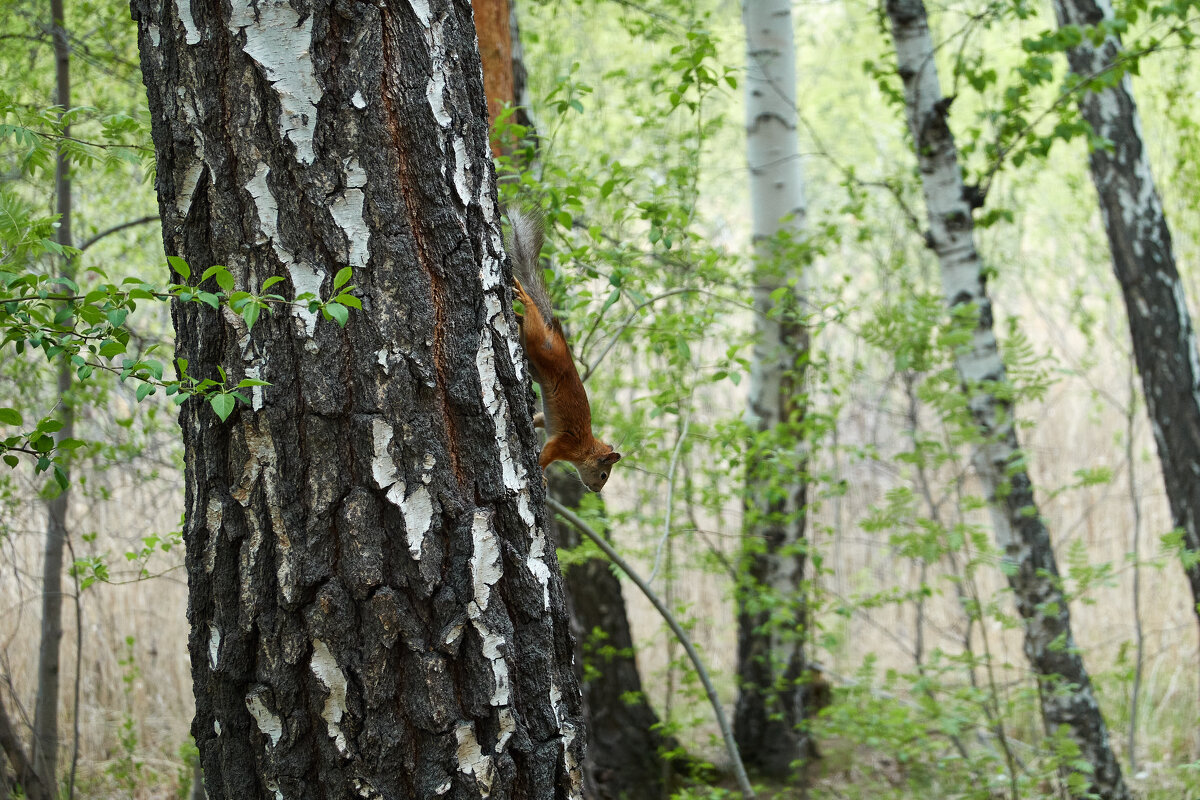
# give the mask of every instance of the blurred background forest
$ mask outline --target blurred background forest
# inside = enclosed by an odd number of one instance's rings
[[[798,297],[790,313],[807,337],[788,440],[746,445],[757,297],[745,102],[747,63],[743,8],[722,0],[518,0],[519,50],[537,143],[536,159],[519,150],[498,159],[503,200],[545,210],[553,290],[586,380],[599,433],[625,455],[601,496],[584,496],[580,507],[672,608],[699,649],[728,708],[737,705],[738,605],[802,650],[808,687],[831,687],[800,724],[819,755],[790,778],[755,778],[763,791],[817,797],[1058,797],[1072,793],[1061,770],[1086,760],[1069,738],[1043,724],[1038,679],[1023,650],[1023,626],[972,456],[979,445],[954,362],[974,324],[948,314],[885,7],[851,0],[793,3],[797,127],[805,214],[781,245],[788,267],[771,298]],[[0,326],[0,432],[13,469],[0,469],[0,699],[25,742],[37,714],[47,535],[65,536],[56,775],[80,797],[187,797],[194,774],[181,524],[183,458],[172,395],[134,377],[172,370],[170,309],[151,291],[113,303],[102,319],[121,348],[95,351],[108,367],[48,357],[13,293],[63,274],[71,294],[167,283],[154,191],[154,159],[134,26],[121,2],[0,0]],[[987,188],[974,230],[1007,377],[999,394],[1013,404],[1026,469],[1057,559],[1074,635],[1055,644],[1081,655],[1133,797],[1200,797],[1200,659],[1195,602],[1184,570],[1197,565],[1173,519],[1089,162],[1090,149],[1112,146],[1081,121],[1065,54],[1080,34],[1058,27],[1050,4],[1013,0],[956,0],[927,6],[939,73],[966,183]],[[1200,299],[1200,64],[1194,51],[1195,4],[1122,2],[1102,31],[1122,34],[1127,55],[1113,80],[1129,75],[1188,306]],[[693,668],[662,619],[632,584],[622,584],[633,648],[599,627],[580,628],[588,682],[634,657],[668,780],[650,796],[719,797],[731,791],[718,731]],[[802,540],[791,543],[805,573],[786,593],[739,578],[746,554],[747,466],[765,451],[803,481]],[[71,101],[60,108],[52,9],[61,8]],[[592,544],[559,548],[563,567],[582,570],[601,555]],[[63,160],[69,165],[70,231],[57,228]],[[529,134],[505,114],[501,135]]]

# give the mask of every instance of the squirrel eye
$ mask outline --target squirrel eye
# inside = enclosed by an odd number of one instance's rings
[[[608,475],[605,471],[600,474],[600,477],[603,481],[603,479],[607,479]]]

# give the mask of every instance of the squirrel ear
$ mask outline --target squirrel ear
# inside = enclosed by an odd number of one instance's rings
[[[601,462],[605,464],[612,464],[620,460],[623,456],[618,452],[614,451],[602,457]]]

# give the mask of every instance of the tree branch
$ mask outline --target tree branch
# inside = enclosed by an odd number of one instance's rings
[[[675,618],[655,592],[649,586],[612,547],[608,542],[572,511],[551,497],[546,497],[547,505],[575,528],[594,542],[614,564],[618,566],[637,586],[662,616],[688,655],[706,692],[709,701],[713,708],[742,795],[745,800],[753,800],[757,797],[748,778],[729,724],[709,674],[690,639]]]
[[[107,236],[138,225],[159,221],[160,217],[157,215],[150,215],[122,223],[96,234],[84,242],[79,248],[81,253]]]

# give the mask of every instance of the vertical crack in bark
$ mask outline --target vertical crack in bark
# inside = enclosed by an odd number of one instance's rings
[[[422,218],[415,212],[418,204],[412,201],[420,191],[414,180],[415,173],[409,161],[407,139],[403,132],[402,115],[393,105],[388,85],[388,76],[396,74],[397,68],[392,29],[384,14],[383,35],[383,56],[385,66],[380,94],[385,108],[385,123],[393,142],[393,152],[397,154],[399,165],[398,176],[402,191],[401,200],[413,238],[419,265],[428,278],[432,303],[434,309],[432,354],[442,414],[448,438],[447,447],[452,470],[461,488],[470,485],[463,472],[459,457],[459,432],[455,417],[451,410],[447,375],[450,369],[446,355],[446,311],[448,300],[444,280],[439,267],[430,256],[424,237]]]

